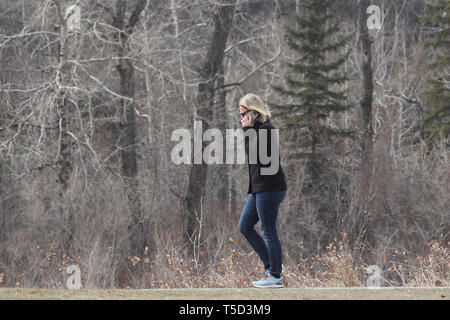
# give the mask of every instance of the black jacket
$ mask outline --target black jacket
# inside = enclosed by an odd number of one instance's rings
[[[261,175],[261,167],[270,167],[272,163],[262,164],[259,157],[259,145],[260,129],[267,129],[267,145],[268,155],[271,155],[271,129],[275,129],[275,128],[268,117],[265,123],[256,122],[253,127],[249,126],[243,127],[244,133],[251,128],[255,129],[257,141],[252,140],[252,135],[246,136],[245,139],[245,148],[248,166],[249,168],[249,181],[248,194],[260,192],[282,190],[287,190],[286,178],[281,166],[281,160],[279,157],[279,164],[278,171],[272,175]],[[251,164],[249,160],[249,143],[256,143],[257,149],[257,163]]]

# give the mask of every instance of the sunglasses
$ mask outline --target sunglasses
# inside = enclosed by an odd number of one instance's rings
[[[240,117],[244,117],[249,111],[250,113],[250,110],[248,110],[242,113],[240,113]]]

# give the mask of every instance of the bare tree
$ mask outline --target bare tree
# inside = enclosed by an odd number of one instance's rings
[[[368,0],[360,0],[360,15],[359,26],[360,40],[362,48],[362,59],[363,93],[363,97],[360,103],[362,111],[363,128],[361,140],[363,165],[368,175],[366,178],[370,177],[371,171],[370,166],[370,162],[372,150],[373,129],[372,126],[372,113],[373,87],[372,55],[371,42],[366,21],[368,17],[367,10],[370,4]]]
[[[66,14],[61,1],[54,0],[59,24],[55,26],[55,31],[60,33],[59,43],[57,49],[58,68],[56,78],[57,91],[56,92],[56,101],[59,120],[59,150],[57,166],[58,168],[58,182],[60,185],[58,205],[59,207],[58,211],[63,219],[62,242],[66,253],[72,246],[75,225],[74,218],[74,214],[72,208],[64,205],[64,199],[68,190],[73,169],[73,154],[72,156],[73,143],[72,139],[68,132],[70,131],[71,114],[73,111],[73,98],[67,90],[67,87],[73,86],[72,73],[72,64],[67,62],[73,55],[73,48],[71,45],[71,36],[68,24],[69,15],[74,13]]]
[[[148,0],[138,0],[127,22],[126,19],[127,5],[129,1],[121,0],[116,1],[115,13],[112,25],[117,28],[116,39],[117,44],[116,48],[119,59],[117,67],[120,77],[120,94],[122,97],[120,100],[120,124],[119,143],[122,171],[131,219],[128,228],[131,254],[138,257],[144,250],[146,243],[146,237],[139,193],[136,145],[136,119],[135,102],[133,99],[135,95],[134,72],[134,67],[132,61],[127,58],[130,52],[129,48],[128,39],[139,20],[141,14],[145,8]]]
[[[201,121],[202,127],[201,136],[211,126],[216,90],[216,79],[222,63],[228,37],[231,28],[235,8],[236,0],[228,0],[219,6],[218,11],[214,16],[214,29],[205,60],[200,70],[200,82],[198,85],[197,102],[195,120]],[[206,181],[208,168],[204,161],[200,164],[195,164],[190,168],[187,192],[184,198],[183,208],[186,219],[186,236],[187,244],[185,252],[186,256],[191,256],[194,251],[194,242],[196,227],[202,208],[202,203],[205,192]]]

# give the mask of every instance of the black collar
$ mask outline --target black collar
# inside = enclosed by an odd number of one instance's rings
[[[257,129],[262,125],[271,121],[270,120],[267,116],[267,118],[266,122],[262,123],[259,121],[256,122],[253,127],[256,129]]]

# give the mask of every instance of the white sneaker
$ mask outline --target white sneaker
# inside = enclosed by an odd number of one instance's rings
[[[282,282],[283,278],[284,277],[276,278],[269,273],[267,273],[264,278],[258,281],[256,281],[252,282],[252,285],[257,288],[282,288],[283,286]]]

